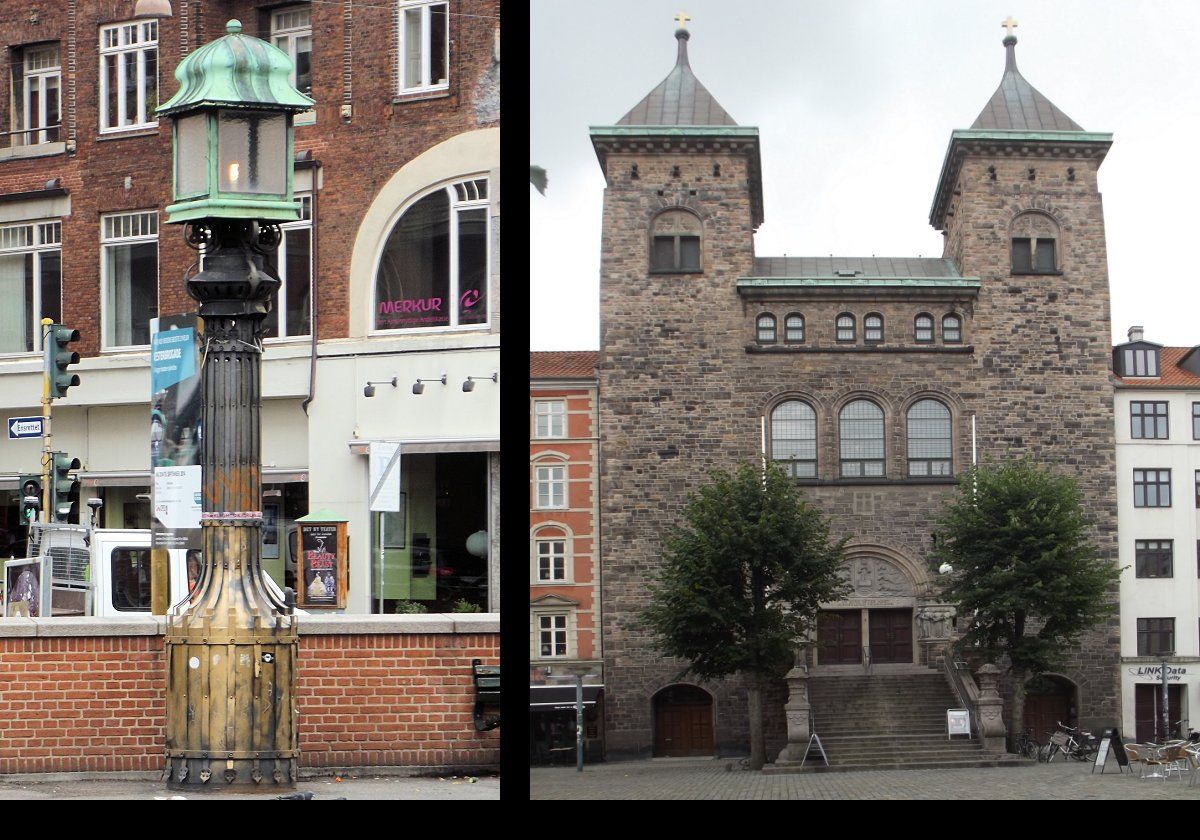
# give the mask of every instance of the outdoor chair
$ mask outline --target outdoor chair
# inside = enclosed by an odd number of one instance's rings
[[[1160,753],[1167,779],[1173,772],[1178,774],[1181,780],[1185,766],[1190,767],[1191,755],[1185,750],[1183,743],[1172,743],[1163,745]]]
[[[1183,748],[1188,757],[1188,765],[1190,769],[1189,788],[1194,784],[1197,772],[1200,768],[1200,745],[1191,744]]]

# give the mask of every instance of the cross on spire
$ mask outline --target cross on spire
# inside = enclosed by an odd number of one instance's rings
[[[692,20],[685,12],[681,11],[673,18],[677,21],[679,29],[686,29],[686,22]]]
[[[1006,20],[1002,22],[1002,26],[1007,29],[1007,37],[1013,37],[1013,30],[1018,24],[1016,20],[1010,15]]]

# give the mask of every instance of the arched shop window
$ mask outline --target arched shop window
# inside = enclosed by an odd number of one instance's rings
[[[393,227],[381,256],[375,280],[373,328],[377,330],[421,330],[482,325],[488,322],[488,182],[485,177],[453,183],[425,194],[406,209]]]

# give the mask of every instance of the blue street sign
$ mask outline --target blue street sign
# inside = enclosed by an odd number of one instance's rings
[[[38,416],[32,417],[19,417],[9,418],[7,422],[8,438],[12,440],[34,438],[41,438],[43,430],[43,418]]]

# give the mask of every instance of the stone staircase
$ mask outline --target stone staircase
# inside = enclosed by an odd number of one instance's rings
[[[909,672],[826,676],[813,676],[808,682],[815,727],[831,765],[826,768],[815,748],[805,763],[805,770],[832,771],[1016,766],[1025,763],[1015,755],[985,753],[981,742],[973,735],[969,740],[962,735],[949,740],[946,734],[946,709],[961,707],[941,671],[913,667]]]

